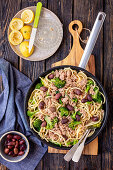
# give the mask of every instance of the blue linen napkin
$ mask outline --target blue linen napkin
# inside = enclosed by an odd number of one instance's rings
[[[2,80],[4,89],[0,95],[0,137],[6,132],[8,131],[15,130],[19,131],[26,135],[30,143],[30,150],[28,155],[25,159],[20,162],[16,163],[11,163],[6,161],[0,157],[0,162],[12,170],[34,170],[37,165],[47,150],[47,146],[42,146],[41,142],[34,136],[33,135],[24,116],[24,102],[25,96],[31,83],[31,80],[12,66],[11,65],[10,63],[3,59],[0,59],[0,75],[2,76]]]

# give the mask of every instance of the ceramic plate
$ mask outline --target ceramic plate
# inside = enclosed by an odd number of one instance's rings
[[[16,54],[21,57],[27,60],[34,61],[40,61],[46,59],[54,54],[59,47],[61,43],[63,36],[63,30],[62,25],[59,19],[54,13],[47,9],[43,7],[42,8],[42,9],[40,17],[39,24],[37,30],[37,34],[35,40],[35,44],[34,42],[35,48],[34,53],[29,57],[27,57],[27,58],[22,55],[19,49],[19,45],[15,46],[13,45],[9,42],[11,47]],[[16,18],[21,18],[21,13],[26,9],[31,9],[35,14],[36,8],[36,6],[30,6],[32,7],[28,7],[21,10],[13,17]],[[8,37],[11,31],[10,26],[8,29]],[[27,24],[32,26],[33,24],[32,22],[31,24]],[[26,39],[25,41],[27,41]]]

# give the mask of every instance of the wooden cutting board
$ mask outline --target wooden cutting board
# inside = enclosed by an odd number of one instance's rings
[[[83,27],[81,22],[79,20],[76,20],[72,21],[69,25],[69,30],[73,37],[73,45],[71,50],[68,56],[64,59],[60,61],[53,64],[52,63],[52,67],[56,66],[65,65],[71,65],[78,66],[79,64],[84,51],[81,46],[79,41],[79,37],[78,34],[80,35],[81,32]],[[88,155],[97,155],[98,153],[98,136],[97,138],[90,143],[91,144],[86,145],[84,149],[83,154]],[[87,66],[86,69],[90,72],[95,75],[95,60],[93,55],[91,55]],[[49,147],[48,148],[48,153],[67,153],[68,150],[60,150]],[[73,29],[76,25],[78,26],[78,30],[77,31]]]

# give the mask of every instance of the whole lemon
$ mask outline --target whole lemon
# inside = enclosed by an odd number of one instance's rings
[[[21,52],[24,57],[28,57],[32,54],[34,50],[34,45],[32,48],[30,54],[29,51],[29,42],[28,41],[24,41],[20,44],[20,48],[19,46]]]
[[[30,36],[32,28],[33,27],[27,25],[23,27],[22,26],[21,30],[20,30],[25,40],[26,39],[30,39]]]

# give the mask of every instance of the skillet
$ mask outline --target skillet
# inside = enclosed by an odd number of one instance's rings
[[[103,106],[104,112],[104,116],[101,127],[96,129],[93,135],[86,140],[85,144],[87,144],[94,140],[101,132],[105,125],[107,120],[109,109],[108,102],[108,98],[106,93],[102,85],[98,79],[96,77],[86,70],[85,69],[86,66],[89,59],[91,53],[93,49],[99,33],[105,18],[105,13],[101,12],[99,12],[99,13],[96,20],[91,33],[82,57],[81,61],[78,68],[77,66],[66,65],[54,67],[46,71],[39,75],[36,80],[32,83],[27,93],[25,100],[24,109],[25,117],[29,125],[29,117],[25,114],[27,113],[28,101],[32,92],[35,88],[36,84],[40,82],[40,78],[39,77],[45,77],[45,76],[53,71],[66,68],[66,67],[70,67],[72,69],[77,71],[78,73],[80,70],[82,71],[89,77],[90,77],[95,81],[98,86],[100,90],[104,95],[106,100],[105,104]],[[62,146],[61,147],[54,144],[50,142],[48,142],[40,137],[36,132],[31,129],[32,133],[43,143],[44,143],[49,146],[58,149],[64,150],[68,150],[72,147],[68,147]]]

